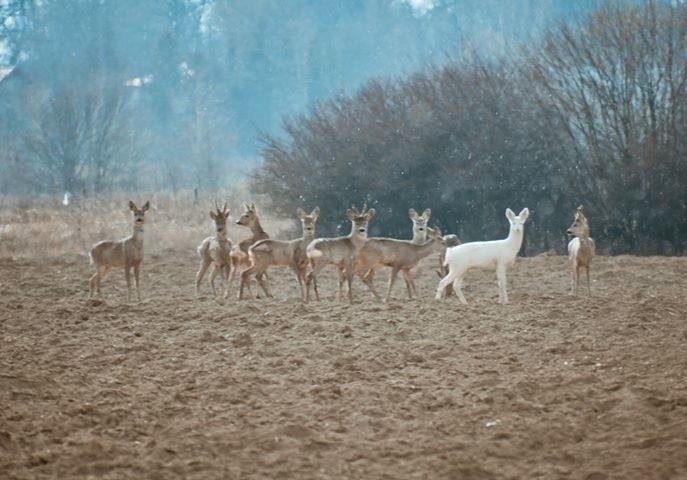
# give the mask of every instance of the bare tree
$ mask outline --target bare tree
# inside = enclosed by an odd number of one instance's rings
[[[20,153],[25,159],[28,167],[24,179],[35,188],[45,191],[80,191],[85,188],[92,189],[97,193],[117,185],[122,186],[132,179],[125,176],[128,165],[137,160],[138,151],[133,128],[125,114],[127,98],[125,91],[116,87],[97,89],[86,92],[67,87],[56,91],[47,91],[35,96],[31,110],[29,130],[24,137]]]
[[[664,249],[656,240],[678,245],[686,230],[684,219],[687,215],[683,189],[687,178],[687,139],[684,134],[687,129],[687,6],[650,1],[642,5],[620,2],[608,3],[579,23],[561,25],[551,31],[541,47],[531,50],[524,70],[538,93],[538,102],[543,114],[563,127],[574,148],[569,157],[559,163],[573,187],[589,199],[611,236],[622,237],[625,246],[637,251],[660,251]]]

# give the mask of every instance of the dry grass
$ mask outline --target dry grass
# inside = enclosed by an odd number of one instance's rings
[[[123,238],[131,233],[131,214],[128,208],[128,198],[142,204],[148,198],[151,202],[151,210],[147,215],[145,239],[147,253],[159,253],[169,250],[193,250],[207,236],[213,233],[213,224],[208,214],[215,200],[227,200],[231,213],[230,219],[236,219],[243,210],[242,201],[255,201],[259,209],[263,226],[270,235],[275,237],[294,235],[296,231],[296,219],[280,219],[260,207],[265,201],[239,191],[226,195],[207,195],[194,202],[192,192],[181,192],[176,194],[160,193],[133,196],[119,195],[107,198],[85,199],[64,207],[59,198],[43,198],[30,200],[4,196],[0,198],[0,258],[31,258],[42,255],[51,256],[73,255],[87,257],[87,251],[99,240]],[[249,231],[231,222],[230,227],[230,238],[236,242],[249,236]]]

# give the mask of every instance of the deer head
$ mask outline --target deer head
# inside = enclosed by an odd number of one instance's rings
[[[134,226],[138,229],[142,229],[144,224],[144,220],[145,212],[149,210],[150,206],[149,201],[146,201],[142,208],[139,209],[134,202],[130,200],[129,203],[129,207],[133,214],[134,218]]]
[[[304,236],[314,236],[315,232],[315,224],[319,216],[320,211],[319,207],[315,207],[310,214],[306,214],[306,212],[300,208],[297,209],[297,215],[301,222]]]
[[[215,223],[216,233],[218,237],[225,238],[227,234],[227,230],[226,225],[230,212],[231,211],[227,208],[227,204],[225,201],[221,210],[218,204],[215,200],[215,207],[216,211],[210,211],[209,214]]]
[[[585,237],[589,235],[589,228],[587,220],[582,210],[584,206],[580,205],[576,210],[574,216],[574,220],[571,226],[568,229],[566,234],[579,237]]]

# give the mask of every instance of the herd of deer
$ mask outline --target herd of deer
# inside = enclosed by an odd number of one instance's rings
[[[272,240],[261,226],[255,204],[244,203],[244,211],[236,223],[250,229],[252,235],[235,246],[228,237],[227,224],[230,212],[225,202],[221,209],[216,202],[210,216],[215,224],[215,235],[205,238],[197,249],[200,259],[200,267],[196,275],[195,286],[197,293],[206,271],[211,268],[209,282],[216,297],[215,280],[219,273],[223,284],[224,298],[228,296],[238,272],[242,268],[238,298],[253,297],[250,279],[254,277],[266,297],[273,297],[266,269],[271,266],[287,266],[293,270],[299,283],[302,301],[309,301],[311,287],[318,301],[317,275],[328,265],[335,265],[339,269],[338,299],[343,298],[343,286],[346,281],[348,301],[352,302],[352,279],[358,276],[377,299],[381,298],[374,285],[374,275],[382,266],[391,268],[384,301],[388,301],[399,271],[403,274],[409,299],[417,294],[411,270],[424,258],[433,253],[438,253],[440,268],[440,281],[434,298],[439,299],[454,291],[461,303],[467,303],[461,289],[463,278],[470,269],[487,269],[496,271],[500,303],[508,303],[506,284],[507,269],[514,263],[523,241],[524,224],[530,213],[526,207],[517,216],[510,208],[505,211],[511,229],[506,239],[461,244],[455,235],[445,235],[437,228],[427,226],[432,211],[428,208],[420,215],[411,207],[409,214],[413,227],[413,239],[368,238],[368,224],[375,215],[375,208],[357,210],[354,206],[345,213],[352,226],[349,235],[331,238],[315,238],[315,225],[320,213],[319,206],[308,214],[298,207],[297,214],[302,226],[302,237],[292,240]],[[88,254],[97,271],[90,279],[90,296],[100,293],[101,280],[112,267],[124,267],[128,297],[131,301],[131,268],[134,272],[134,285],[140,302],[139,278],[143,257],[143,230],[145,213],[150,207],[148,200],[140,209],[131,200],[128,205],[134,217],[133,234],[123,239],[98,242]],[[589,237],[589,225],[580,205],[576,210],[574,220],[567,233],[573,237],[568,246],[572,277],[572,292],[577,296],[580,271],[586,270],[588,292],[590,296],[590,264],[595,252],[594,240]]]

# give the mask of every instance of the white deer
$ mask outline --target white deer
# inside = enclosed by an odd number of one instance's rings
[[[529,215],[529,211],[526,207],[516,216],[512,210],[508,208],[505,213],[510,225],[509,235],[506,239],[491,241],[466,243],[447,249],[444,265],[448,267],[448,274],[440,280],[435,298],[440,299],[446,287],[452,282],[454,290],[463,304],[467,303],[461,289],[463,278],[467,271],[474,269],[484,269],[495,270],[498,282],[500,303],[508,303],[507,286],[507,269],[514,264],[516,256],[522,245],[524,230],[524,224]]]
[[[579,206],[576,210],[573,224],[568,228],[567,234],[576,236],[568,244],[568,252],[571,265],[572,287],[572,294],[577,296],[579,282],[580,270],[584,268],[586,272],[588,292],[591,296],[590,271],[591,261],[595,254],[595,244],[593,239],[589,237],[590,231],[587,219],[582,211],[583,207]]]
[[[219,272],[221,278],[224,291],[224,298],[227,298],[229,293],[228,284],[229,277],[232,267],[230,255],[232,248],[232,243],[227,236],[227,222],[230,212],[225,201],[221,210],[215,201],[216,211],[210,211],[209,214],[215,224],[215,235],[205,238],[198,247],[197,251],[200,258],[200,268],[196,275],[195,287],[196,293],[198,293],[200,284],[204,275],[210,266],[212,266],[209,279],[212,288],[213,294],[216,298],[217,294],[215,287],[215,278]]]
[[[269,297],[273,296],[271,290],[262,277],[267,268],[272,265],[288,266],[295,272],[300,287],[301,297],[304,301],[306,296],[305,287],[308,259],[306,255],[306,247],[315,237],[315,225],[320,213],[319,207],[315,207],[309,215],[299,207],[296,212],[302,226],[302,234],[301,238],[287,241],[270,239],[259,240],[247,249],[251,266],[242,272],[239,296],[242,300],[245,287],[252,298],[252,293],[250,289],[250,277],[254,275]]]
[[[418,262],[432,253],[444,250],[444,243],[441,231],[437,228],[427,228],[430,237],[428,241],[419,244],[412,241],[387,238],[374,238],[368,239],[356,258],[354,269],[378,300],[381,298],[375,289],[373,281],[374,273],[383,266],[391,267],[386,294],[384,302],[389,302],[391,292],[399,271],[404,274],[409,299],[417,295],[416,289],[411,270]]]
[[[309,300],[310,285],[313,284],[316,297],[319,301],[319,294],[316,282],[316,277],[325,266],[333,264],[339,267],[339,286],[337,296],[338,300],[342,298],[342,290],[344,278],[347,282],[349,303],[353,303],[351,286],[353,274],[353,265],[358,253],[365,243],[367,236],[368,223],[375,215],[375,208],[366,210],[366,204],[360,213],[354,206],[345,213],[352,224],[350,235],[340,237],[315,239],[306,247],[306,254],[312,265],[312,271],[307,275],[306,284],[306,301]]]
[[[96,272],[89,280],[89,297],[93,296],[96,291],[99,296],[101,281],[112,267],[124,267],[127,286],[127,300],[131,301],[131,269],[134,269],[134,280],[138,301],[141,301],[139,285],[140,270],[143,260],[144,219],[145,213],[150,207],[149,200],[139,209],[133,201],[129,201],[129,207],[133,214],[134,221],[132,235],[120,240],[108,240],[99,242],[89,251],[90,262],[96,266]]]

